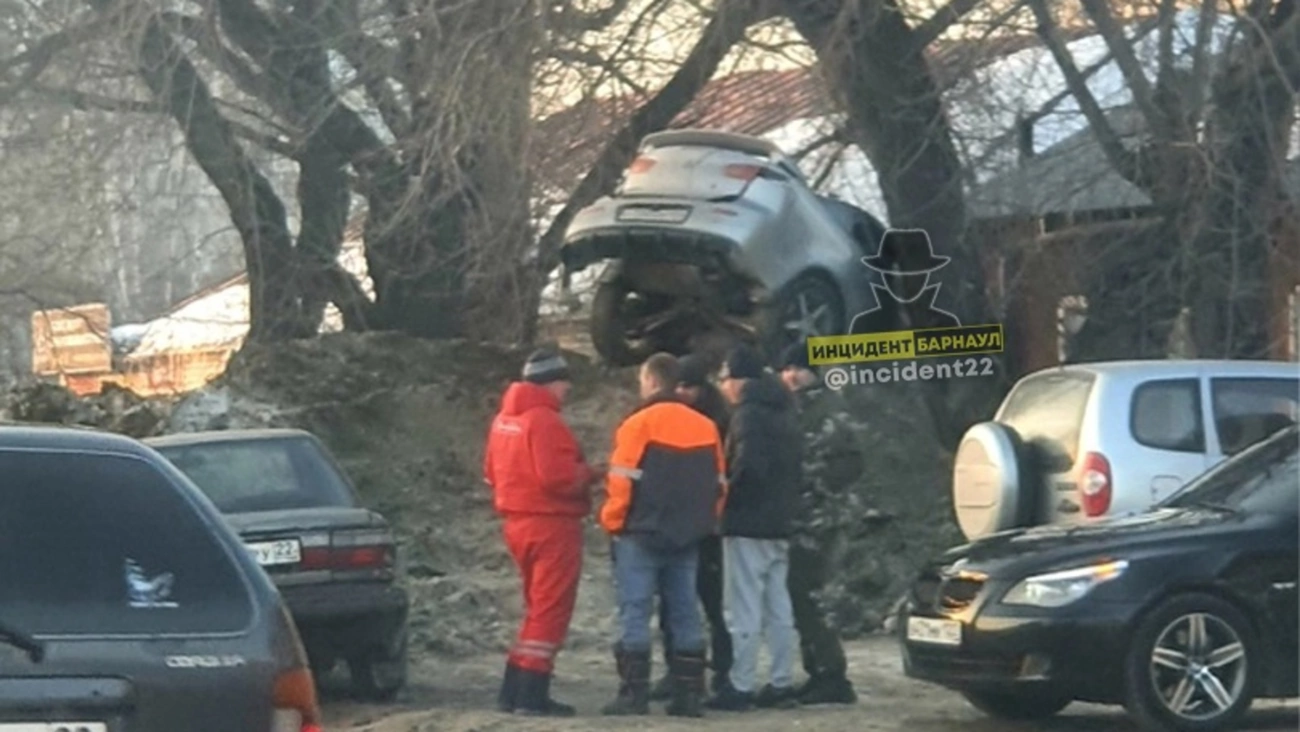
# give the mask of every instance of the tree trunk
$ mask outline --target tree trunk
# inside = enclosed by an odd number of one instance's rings
[[[294,261],[295,256],[284,207],[270,183],[246,155],[227,121],[220,115],[209,90],[183,51],[153,17],[147,19],[139,37],[137,49],[140,75],[156,99],[162,102],[183,131],[189,150],[221,194],[231,213],[231,217],[243,243],[250,290],[248,340],[256,342],[291,338],[302,333],[303,321]]]
[[[419,63],[428,81],[414,92],[415,145],[405,152],[408,163],[403,180],[383,179],[371,196],[366,237],[370,272],[376,287],[376,326],[436,339],[470,334],[495,338],[522,331],[509,263],[523,260],[529,243],[530,180],[525,165],[528,138],[533,51],[536,47],[537,15],[532,3],[494,1],[469,4],[437,14],[420,29],[427,37]]]
[[[938,86],[929,67],[923,41],[891,0],[879,4],[820,0],[786,0],[786,12],[815,52],[831,90],[847,113],[849,138],[863,150],[876,169],[892,228],[925,228],[936,251],[953,259],[938,275],[943,284],[938,306],[951,308],[966,324],[988,323],[990,316],[981,257],[965,241],[966,214],[961,163],[943,107]],[[969,386],[933,381],[923,387],[925,401],[942,443],[953,447],[966,427],[989,412],[997,393],[986,384]]]

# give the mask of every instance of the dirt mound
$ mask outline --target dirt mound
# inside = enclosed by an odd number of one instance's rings
[[[82,399],[61,385],[40,381],[28,381],[12,385],[0,397],[0,420],[54,424],[91,426],[140,438],[159,434],[164,430],[170,411],[170,403],[164,400],[147,400],[126,389],[112,385],[105,385],[102,394]]]

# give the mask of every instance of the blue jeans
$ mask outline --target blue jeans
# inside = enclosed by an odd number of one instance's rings
[[[627,652],[649,652],[652,644],[651,621],[655,614],[656,593],[666,609],[675,652],[702,652],[705,647],[705,637],[699,610],[696,587],[698,560],[698,547],[669,553],[651,550],[634,536],[615,537],[613,548],[614,576],[619,607],[620,636],[619,644]]]

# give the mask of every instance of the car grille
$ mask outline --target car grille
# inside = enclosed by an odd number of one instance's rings
[[[1019,676],[1023,659],[1016,656],[975,656],[963,654],[944,649],[933,649],[911,644],[907,649],[909,659],[914,668],[922,672],[940,673],[946,676],[985,680],[1004,679],[1013,679]]]

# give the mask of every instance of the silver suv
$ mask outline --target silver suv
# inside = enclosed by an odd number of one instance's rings
[[[592,300],[591,338],[602,359],[614,365],[633,365],[660,349],[685,354],[697,339],[724,333],[757,340],[774,356],[788,343],[806,337],[845,334],[854,315],[875,306],[870,285],[876,277],[861,259],[877,253],[886,227],[876,218],[850,204],[816,194],[797,166],[773,144],[760,138],[709,130],[671,130],[647,136],[617,191],[579,212],[569,226],[561,252],[566,277],[609,259]]]
[[[968,540],[1013,528],[1051,523],[1062,524],[1143,511],[1227,457],[1297,421],[1300,402],[1300,364],[1262,361],[1153,360],[1079,364],[1048,369],[1023,377],[1009,393],[993,419],[970,428],[957,447],[952,488],[955,514]]]

